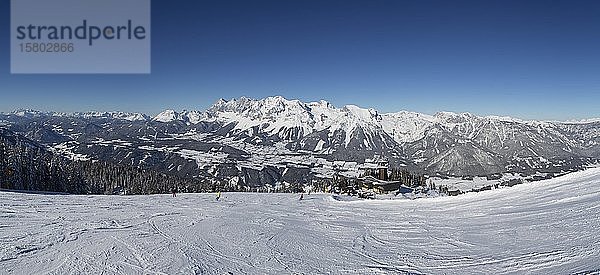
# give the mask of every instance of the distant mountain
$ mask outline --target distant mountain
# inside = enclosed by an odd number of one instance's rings
[[[61,117],[84,118],[111,119],[133,121],[144,121],[149,119],[150,117],[144,114],[138,113],[114,112],[85,112],[69,113],[47,112],[42,112],[34,110],[22,109],[5,115],[9,116],[13,116],[34,119],[32,118],[55,117]]]
[[[110,161],[119,164],[150,168],[182,177],[211,179],[251,187],[310,181],[314,178],[331,177],[337,173],[358,176],[358,168],[366,159],[378,156],[388,158],[391,166],[432,175],[465,176],[480,176],[513,173],[532,175],[538,173],[558,174],[581,169],[600,160],[600,120],[569,122],[530,121],[495,116],[481,117],[466,113],[461,114],[445,112],[429,115],[411,112],[384,113],[351,105],[337,108],[325,101],[306,103],[277,96],[258,100],[247,98],[220,100],[205,111],[181,111],[167,110],[152,118],[142,114],[113,112],[62,114],[23,110],[0,115],[0,125],[48,147],[55,152],[74,159]]]

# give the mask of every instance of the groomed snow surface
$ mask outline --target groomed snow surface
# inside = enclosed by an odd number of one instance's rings
[[[170,195],[142,196],[88,196],[28,194],[0,192],[0,274],[248,274],[379,274],[416,273],[433,274],[476,273],[480,274],[521,273],[547,274],[600,273],[600,167],[558,178],[502,189],[451,197],[395,201],[359,201],[323,194],[305,196],[305,200],[299,201],[296,194],[276,194],[224,193],[221,201],[215,201],[215,194],[182,194],[173,199]]]

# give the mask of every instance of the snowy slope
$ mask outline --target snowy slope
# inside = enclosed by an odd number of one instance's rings
[[[411,272],[417,274],[493,274],[514,273],[553,274],[600,273],[600,167],[553,179],[509,188],[435,199],[379,201],[355,201],[337,200],[327,195],[311,195],[301,202],[295,194],[251,194],[227,193],[217,202],[212,194],[183,194],[174,199],[169,196],[78,196],[23,194],[0,192],[2,225],[0,244],[0,274],[229,274],[393,274]]]

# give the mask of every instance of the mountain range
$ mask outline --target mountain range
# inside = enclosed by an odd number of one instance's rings
[[[340,173],[350,176],[359,176],[361,165],[373,158],[386,158],[390,166],[418,173],[441,176],[487,176],[514,173],[525,175],[546,174],[554,175],[582,169],[600,161],[600,120],[594,119],[568,122],[524,120],[497,116],[478,116],[467,113],[440,112],[433,115],[404,111],[393,113],[385,113],[352,105],[337,108],[326,101],[308,103],[276,96],[262,99],[243,98],[228,100],[220,100],[205,111],[182,111],[166,110],[153,117],[137,113],[109,112],[63,113],[23,110],[0,114],[0,127],[45,146],[54,153],[76,160],[109,161],[117,164],[143,167],[183,177],[206,178],[249,186],[273,185],[285,182],[306,183],[315,178],[328,178]]]

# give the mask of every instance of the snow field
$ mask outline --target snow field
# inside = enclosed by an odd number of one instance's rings
[[[411,200],[368,201],[339,199],[327,194],[305,195],[301,202],[297,194],[224,193],[220,201],[215,201],[215,194],[179,194],[175,199],[168,195],[136,196],[95,196],[49,195],[0,192],[0,274],[330,274],[489,274],[512,273],[551,274],[600,273],[600,167],[558,178],[501,189],[452,197]]]

